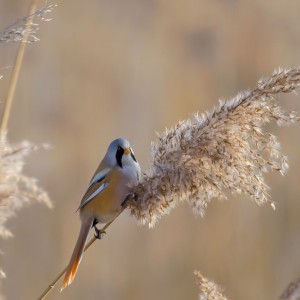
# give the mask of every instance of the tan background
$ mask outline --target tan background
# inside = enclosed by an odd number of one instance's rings
[[[160,131],[195,112],[211,109],[220,98],[227,99],[241,90],[253,87],[261,76],[271,75],[274,68],[300,65],[300,51],[299,1],[265,0],[240,1],[234,0],[174,0],[170,1],[148,0],[89,0],[85,1],[59,1],[59,6],[49,17],[54,19],[49,23],[42,23],[38,36],[41,42],[28,46],[9,126],[9,139],[14,142],[27,139],[37,144],[45,142],[52,144],[54,149],[33,154],[27,161],[26,173],[38,178],[41,184],[49,193],[55,205],[52,212],[42,205],[36,204],[19,212],[17,218],[11,219],[9,226],[16,237],[0,243],[5,254],[0,257],[0,262],[7,274],[7,278],[1,285],[7,299],[35,299],[69,260],[79,229],[79,218],[74,213],[93,172],[112,139],[121,136],[129,139],[143,168],[147,168],[150,142],[155,138],[155,131]],[[278,205],[275,212],[268,206],[261,208],[245,197],[233,197],[224,203],[214,202],[208,207],[206,218],[195,217],[187,205],[182,205],[161,220],[153,230],[136,226],[135,220],[125,214],[110,227],[104,240],[95,244],[83,260],[74,284],[61,294],[55,289],[48,299],[174,299],[198,299],[193,270],[198,269],[224,287],[226,295],[231,299],[276,299],[289,282],[300,276],[300,240],[299,127],[281,128],[271,125],[271,129],[281,138],[283,151],[289,156],[290,170],[284,178],[275,173],[266,177],[272,188],[271,195]],[[0,0],[0,28],[4,28],[26,14],[30,0]],[[4,77],[0,82],[0,101],[5,98],[10,71],[16,52],[18,45],[1,43],[0,48],[0,70]],[[284,106],[300,111],[299,96],[289,95],[280,99]]]

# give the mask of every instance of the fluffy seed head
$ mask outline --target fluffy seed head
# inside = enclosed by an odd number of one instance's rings
[[[269,189],[264,179],[264,173],[270,170],[284,174],[288,168],[287,157],[281,153],[280,144],[276,136],[266,130],[264,124],[274,121],[279,125],[287,125],[300,121],[296,113],[286,111],[275,102],[274,96],[280,93],[286,93],[294,91],[300,86],[300,68],[295,69],[275,71],[271,77],[262,79],[258,83],[257,87],[251,91],[242,92],[232,99],[227,101],[221,101],[210,113],[196,114],[191,118],[181,122],[159,135],[158,140],[152,144],[152,159],[150,168],[142,177],[138,185],[133,188],[136,198],[131,204],[131,213],[141,222],[153,226],[156,220],[166,214],[173,207],[181,201],[188,201],[195,212],[203,216],[208,203],[214,198],[227,199],[228,192],[246,194],[259,205],[269,202],[274,209],[275,206],[268,193]]]

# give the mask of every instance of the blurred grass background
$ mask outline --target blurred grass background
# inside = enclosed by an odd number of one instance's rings
[[[300,3],[296,1],[179,0],[169,1],[147,0],[90,0],[85,2],[75,1],[58,1],[59,6],[48,16],[54,20],[42,25],[38,35],[40,42],[28,45],[9,125],[9,136],[11,141],[29,140],[37,144],[46,142],[53,145],[53,151],[34,153],[28,161],[25,172],[40,179],[40,185],[49,192],[56,208],[51,211],[39,204],[23,209],[8,225],[16,237],[0,243],[5,255],[1,255],[0,262],[8,278],[2,282],[2,290],[8,299],[35,299],[68,262],[79,230],[79,219],[75,211],[94,171],[112,139],[122,136],[129,139],[144,170],[148,166],[150,141],[155,139],[155,131],[161,131],[195,112],[211,109],[220,98],[227,99],[240,91],[254,86],[260,77],[270,75],[275,68],[299,65],[300,35],[299,19]],[[205,275],[224,287],[228,299],[276,299],[288,283],[300,276],[299,165],[299,128],[279,128],[272,124],[272,129],[280,138],[283,150],[289,156],[290,170],[284,178],[277,174],[268,175],[272,198],[278,203],[276,212],[267,206],[261,208],[244,197],[232,197],[226,202],[214,202],[209,206],[205,219],[195,217],[188,206],[182,205],[160,221],[154,229],[136,226],[135,220],[124,214],[110,227],[104,240],[95,244],[84,257],[74,283],[60,295],[57,287],[47,299],[197,299],[197,288],[193,274],[194,269],[199,269]],[[11,0],[0,0],[0,29],[26,15],[29,1]],[[5,98],[11,69],[18,45],[2,43],[0,47],[0,72],[4,77],[0,83],[0,100]],[[299,96],[288,95],[279,99],[285,107],[300,111]]]

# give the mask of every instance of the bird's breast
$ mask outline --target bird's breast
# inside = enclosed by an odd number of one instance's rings
[[[138,180],[139,171],[135,168],[129,167],[123,167],[125,168],[120,168],[112,173],[107,182],[108,184],[106,188],[98,195],[88,203],[84,206],[80,212],[81,216],[85,214],[93,214],[96,219],[101,223],[106,223],[114,219],[120,212],[122,208],[121,205],[130,191],[129,185],[134,185]]]

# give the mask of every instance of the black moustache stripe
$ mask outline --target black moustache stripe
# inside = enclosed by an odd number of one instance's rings
[[[134,161],[137,162],[137,161],[133,153],[131,151],[131,156]]]
[[[124,153],[124,149],[120,147],[118,147],[116,154],[116,160],[118,165],[122,168],[122,157]]]

